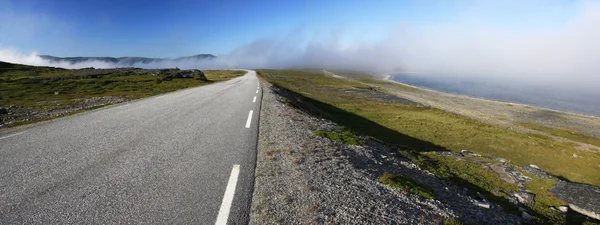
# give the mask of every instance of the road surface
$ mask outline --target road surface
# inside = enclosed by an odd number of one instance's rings
[[[137,224],[141,223],[180,224],[231,224],[247,223],[253,184],[261,93],[255,72],[251,71],[242,77],[206,86],[188,89],[102,109],[0,134],[0,224]]]

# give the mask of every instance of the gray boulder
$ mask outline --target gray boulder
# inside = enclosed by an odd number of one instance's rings
[[[535,195],[531,193],[527,192],[517,192],[519,193],[514,193],[513,195],[517,200],[519,203],[523,204],[527,204],[533,202],[534,200]]]
[[[600,220],[600,188],[591,185],[561,181],[559,181],[551,190],[557,197],[569,204],[569,208],[576,212],[595,219]]]
[[[199,78],[199,79],[204,81],[208,81],[208,80],[202,71],[193,69],[195,70],[185,70],[175,71],[168,75],[167,76],[167,77],[176,78]]]

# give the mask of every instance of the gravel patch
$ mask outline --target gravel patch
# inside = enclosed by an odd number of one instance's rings
[[[261,109],[255,185],[250,220],[250,224],[423,224],[441,224],[448,219],[455,218],[463,222],[479,224],[521,224],[520,217],[506,213],[497,205],[489,203],[489,208],[477,206],[481,202],[472,197],[469,191],[439,179],[427,171],[423,171],[410,161],[399,156],[393,148],[364,137],[358,137],[368,145],[364,146],[348,145],[315,135],[312,131],[319,130],[336,131],[337,123],[311,116],[287,104],[282,97],[265,84]],[[385,172],[409,178],[422,185],[432,188],[437,196],[435,200],[431,200],[380,184],[377,179]]]

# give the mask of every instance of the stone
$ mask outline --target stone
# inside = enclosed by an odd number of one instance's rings
[[[521,217],[526,220],[530,220],[534,218],[526,212],[524,211],[523,211]]]
[[[167,77],[174,78],[199,78],[199,79],[204,81],[208,81],[208,80],[202,71],[193,69],[195,70],[179,70],[167,75]]]
[[[499,178],[509,183],[516,184],[518,180],[510,173],[507,171],[505,166],[496,164],[493,164],[489,166],[492,171],[497,174]]]
[[[478,197],[483,200],[485,200],[485,198],[480,192],[476,192],[477,197]]]
[[[491,206],[489,202],[483,201],[475,200],[474,204],[477,206],[484,208],[489,209]]]
[[[8,114],[8,110],[5,108],[0,108],[0,114]]]
[[[531,168],[539,169],[539,167],[537,165],[531,164],[530,165]]]
[[[575,211],[581,214],[594,219],[599,220],[600,220],[600,214],[598,213],[573,204],[569,204],[569,208],[573,209],[573,211]]]
[[[527,204],[533,202],[535,196],[534,195],[534,194],[526,192],[517,192],[519,193],[514,193],[513,196],[517,199],[519,203],[523,204]]]
[[[598,220],[600,220],[600,187],[584,184],[578,183],[574,183],[560,180],[551,190],[554,195],[567,203],[569,207],[568,211],[574,211],[591,218]]]
[[[558,210],[564,213],[567,213],[568,211],[568,207],[566,206],[560,206],[559,205]]]

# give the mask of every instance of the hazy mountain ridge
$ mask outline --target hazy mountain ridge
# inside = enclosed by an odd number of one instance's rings
[[[158,58],[136,57],[72,57],[59,57],[48,55],[39,55],[40,58],[47,60],[51,63],[64,63],[75,64],[79,63],[92,61],[96,61],[115,64],[132,66],[135,64],[145,64],[161,62],[174,62],[190,60],[210,60],[216,58],[216,56],[209,54],[197,54],[197,55],[181,57],[177,58]]]

